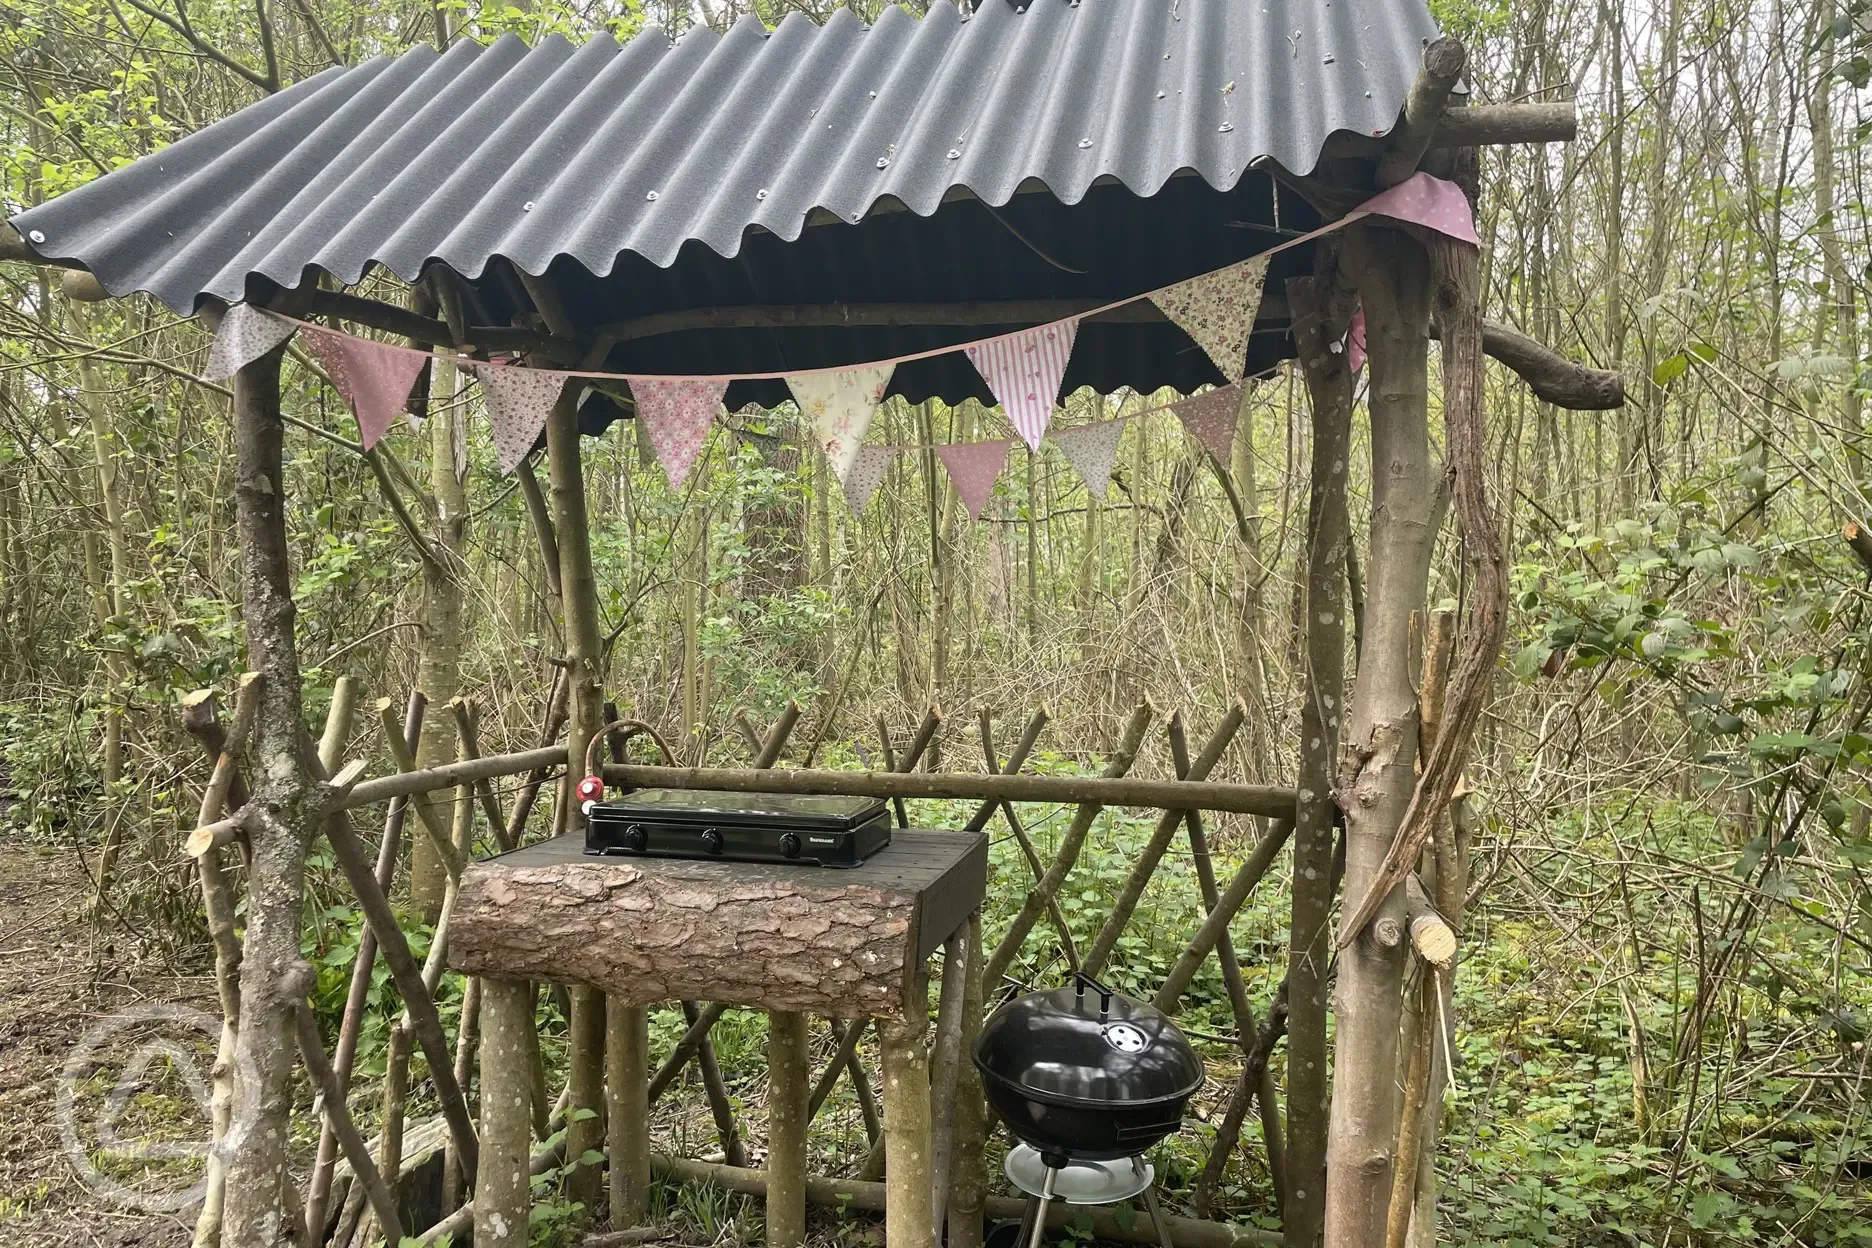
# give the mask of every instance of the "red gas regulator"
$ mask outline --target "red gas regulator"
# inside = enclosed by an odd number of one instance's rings
[[[669,745],[653,727],[642,721],[634,719],[619,719],[605,724],[592,738],[588,745],[584,762],[586,773],[575,789],[581,814],[589,817],[592,807],[603,799],[606,791],[597,754],[601,745],[616,734],[619,751],[634,735],[647,735],[655,742],[662,754],[666,765],[673,767],[680,765]]]

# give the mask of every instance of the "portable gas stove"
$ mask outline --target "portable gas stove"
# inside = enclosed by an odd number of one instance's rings
[[[595,855],[643,856],[853,868],[891,842],[891,827],[886,802],[853,796],[751,793],[713,790],[643,789],[614,800],[591,802],[587,814],[585,853]]]

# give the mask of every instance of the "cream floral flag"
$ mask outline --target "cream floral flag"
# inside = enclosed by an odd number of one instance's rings
[[[1198,343],[1230,382],[1239,381],[1244,374],[1248,339],[1260,307],[1270,259],[1264,254],[1230,267],[1171,286],[1150,296],[1164,314]]]
[[[887,364],[838,372],[808,374],[786,379],[820,449],[825,453],[841,483],[846,482],[875,411],[884,394],[895,366]]]

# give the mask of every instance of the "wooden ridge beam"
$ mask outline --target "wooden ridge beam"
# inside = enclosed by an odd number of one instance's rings
[[[677,768],[643,765],[606,765],[602,771],[608,786],[713,789],[747,792],[813,793],[894,798],[963,798],[1034,802],[1089,803],[1110,806],[1214,810],[1291,819],[1297,796],[1292,788],[1219,782],[1034,775],[872,772],[793,769],[760,771],[712,768]],[[388,780],[365,782],[353,790],[353,797],[373,784],[391,784]]]

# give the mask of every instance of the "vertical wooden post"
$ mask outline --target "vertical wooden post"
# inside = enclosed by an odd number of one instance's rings
[[[1321,277],[1291,279],[1287,285],[1299,362],[1308,388],[1313,426],[1307,530],[1304,630],[1305,680],[1301,711],[1288,980],[1287,1143],[1288,1190],[1282,1226],[1290,1248],[1314,1248],[1324,1233],[1326,1143],[1328,1125],[1326,976],[1329,963],[1335,811],[1332,794],[1340,731],[1345,672],[1345,564],[1349,535],[1347,488],[1353,378],[1343,353],[1333,351],[1348,318],[1350,300],[1328,276],[1337,268],[1337,248],[1322,244]]]
[[[904,1018],[880,1021],[879,1033],[884,1079],[884,1139],[886,1198],[885,1242],[893,1248],[933,1248],[932,1215],[931,1124],[928,1058],[925,1047],[928,1019],[927,980],[920,966],[907,990]]]
[[[797,1248],[805,1243],[805,1221],[809,1084],[810,1075],[807,1048],[807,1016],[800,1012],[776,1011],[769,1013],[769,1075],[770,1079],[766,1216],[766,1239],[771,1248]]]
[[[987,1185],[983,1153],[987,1132],[987,1110],[982,1082],[971,1056],[981,1026],[984,1007],[984,987],[981,951],[981,922],[979,910],[969,916],[967,976],[962,1008],[962,1028],[954,1105],[954,1132],[949,1185],[948,1248],[980,1248],[982,1237],[982,1214]]]
[[[640,1223],[647,1213],[650,1176],[648,1141],[648,1032],[646,1012],[607,999],[606,1073],[605,1082],[611,1228],[618,1230]]]
[[[302,752],[301,692],[285,513],[279,373],[282,348],[243,367],[234,378],[237,516],[242,555],[243,611],[251,667],[262,675],[254,732],[253,798],[266,817],[251,833],[250,881],[240,985],[241,1009],[235,1044],[235,1101],[224,1161],[226,1179],[222,1242],[237,1246],[275,1241],[288,1218],[286,1151],[297,1035],[293,1000],[279,983],[285,968],[299,963],[305,853],[314,821],[310,778]]]
[[[1417,703],[1410,662],[1412,627],[1422,621],[1433,541],[1434,492],[1427,429],[1427,350],[1431,279],[1424,249],[1402,231],[1360,224],[1347,234],[1366,314],[1371,378],[1372,524],[1364,635],[1338,787],[1347,822],[1346,897],[1363,898],[1380,873],[1414,790],[1418,732]],[[1329,1244],[1377,1244],[1384,1236],[1398,1117],[1397,1056],[1405,946],[1401,889],[1389,896],[1370,924],[1338,957],[1337,1038],[1330,1122],[1325,1240]]]
[[[525,1033],[533,1027],[533,991],[527,983],[503,978],[486,978],[482,985],[481,1129],[474,1211],[474,1242],[477,1248],[525,1248],[528,1238],[530,1181],[529,1156],[531,1138],[530,1079],[527,1069]]]
[[[547,425],[548,460],[566,628],[566,655],[570,668],[571,711],[567,735],[573,771],[582,766],[587,747],[601,725],[603,699],[599,667],[602,645],[574,396],[564,393],[549,415]],[[567,1157],[574,1160],[605,1144],[602,1089],[606,1011],[601,991],[577,986],[572,991]],[[569,1195],[594,1210],[603,1191],[596,1167],[577,1167],[568,1180]]]

